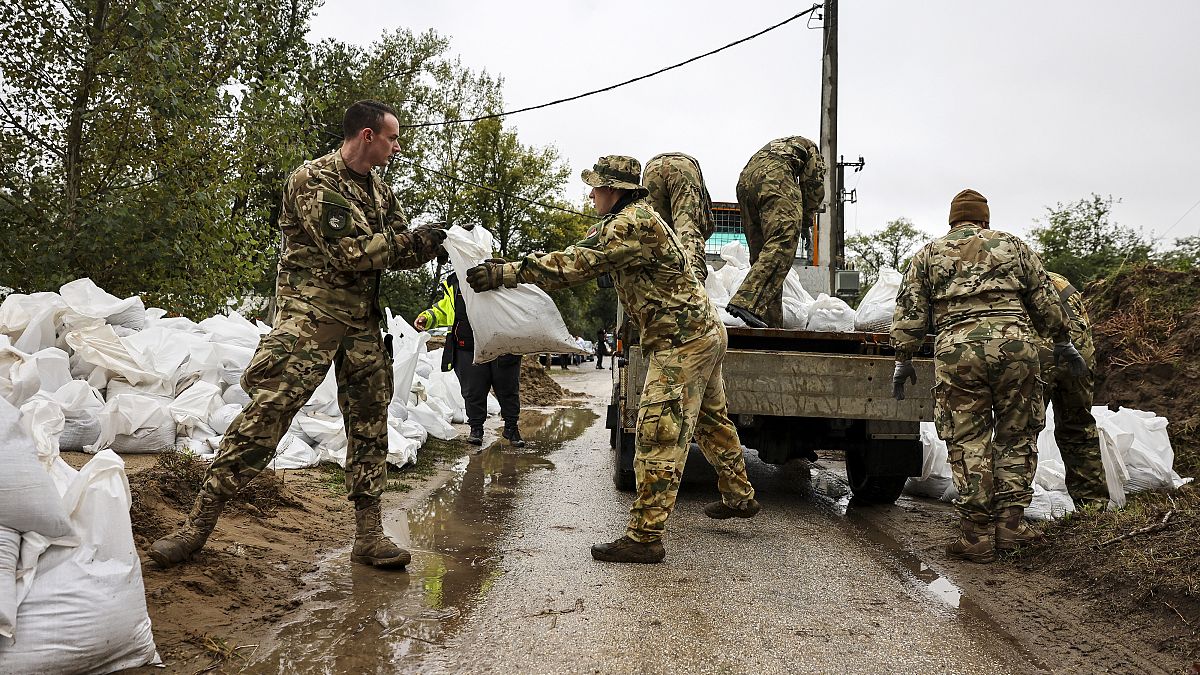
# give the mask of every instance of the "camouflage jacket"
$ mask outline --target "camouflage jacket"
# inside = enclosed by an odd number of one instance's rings
[[[1095,366],[1095,350],[1090,323],[1082,295],[1070,282],[1066,277],[1053,272],[1047,272],[1062,305],[1068,326],[1071,341],[1081,354],[1089,367],[1094,370]],[[1055,340],[1049,336],[1042,336],[1039,351],[1043,373],[1046,373],[1055,366],[1052,349]]]
[[[957,225],[944,236],[926,245],[914,255],[898,293],[891,338],[898,360],[910,359],[929,332],[935,334],[937,352],[952,343],[999,338],[1020,339],[1036,343],[1037,333],[1054,336],[1055,340],[1067,339],[1067,327],[1062,307],[1047,274],[1035,253],[1018,237],[970,223]]]
[[[647,202],[676,232],[688,253],[693,271],[702,282],[707,277],[707,263],[705,257],[705,243],[712,234],[715,226],[712,211],[712,203],[699,164],[694,158],[682,153],[664,153],[651,158],[644,167],[642,183],[649,192]]]
[[[804,215],[806,222],[819,210],[825,199],[824,181],[826,173],[826,164],[816,143],[800,135],[772,140],[753,155],[743,169],[738,181],[769,183],[768,174],[784,171],[791,175],[793,180],[800,186],[804,197]]]
[[[589,231],[587,238],[561,251],[538,256],[530,255],[519,261],[507,263],[503,274],[505,279],[534,284],[549,289],[565,287],[609,273],[613,276],[618,296],[625,310],[638,323],[643,349],[650,351],[679,346],[717,329],[719,320],[703,286],[690,271],[684,247],[672,229],[648,207],[644,199],[636,199],[616,212],[607,215]]]
[[[283,247],[278,267],[276,295],[279,308],[313,313],[359,328],[375,327],[380,317],[377,301],[379,280],[382,270],[390,268],[413,268],[435,257],[437,251],[422,250],[408,230],[407,221],[394,195],[375,171],[368,174],[372,188],[369,194],[355,179],[355,175],[345,164],[338,149],[323,157],[307,162],[291,174],[285,183],[279,222],[283,235]]]

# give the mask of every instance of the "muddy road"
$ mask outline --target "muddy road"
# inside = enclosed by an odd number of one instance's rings
[[[561,408],[526,410],[523,419],[529,447],[519,450],[495,443],[463,459],[421,494],[387,494],[387,530],[414,550],[408,575],[383,573],[347,564],[344,550],[329,553],[304,580],[305,591],[269,635],[261,637],[243,669],[247,672],[334,673],[453,672],[562,673],[1030,672],[1059,671],[1171,672],[1181,666],[1162,660],[1154,645],[1072,601],[1037,574],[1015,578],[1012,568],[947,564],[939,550],[950,537],[953,516],[942,504],[904,499],[895,507],[857,508],[850,500],[837,459],[780,468],[747,457],[763,511],[752,520],[714,521],[703,516],[702,505],[719,497],[708,471],[686,482],[668,528],[667,561],[658,565],[619,565],[592,561],[589,546],[622,535],[631,496],[613,488],[605,415],[610,373],[586,367],[554,375],[568,389],[585,394]]]

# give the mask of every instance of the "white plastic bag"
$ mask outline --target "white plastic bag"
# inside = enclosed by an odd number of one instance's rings
[[[953,485],[952,471],[948,463],[948,450],[945,442],[938,437],[934,423],[930,422],[920,422],[920,431],[923,453],[923,462],[921,476],[907,479],[904,489],[906,494],[928,497],[948,501],[957,495]]]
[[[20,532],[33,531],[49,538],[65,537],[71,533],[71,527],[53,483],[39,461],[36,446],[18,410],[6,401],[0,399],[0,490],[0,525]]]
[[[855,311],[841,299],[821,293],[809,308],[809,315],[807,330],[825,332],[849,332],[854,330]]]
[[[460,275],[461,289],[474,334],[474,364],[486,363],[506,354],[549,353],[581,353],[552,299],[542,289],[530,284],[520,284],[515,288],[501,288],[477,295],[465,281],[465,272],[492,256],[494,240],[490,232],[478,225],[469,231],[455,225],[448,232],[444,245],[455,268]]]
[[[890,332],[896,305],[896,297],[904,278],[896,269],[880,268],[878,280],[865,294],[856,312],[854,323],[854,330],[872,332]]]
[[[21,541],[21,534],[16,530],[0,524],[0,638],[12,638],[15,629],[17,612],[16,583],[17,567]],[[57,497],[51,486],[51,496]]]
[[[59,464],[65,483],[57,487],[80,542],[77,547],[58,546],[37,534],[23,537],[20,567],[25,568],[28,561],[36,561],[17,582],[18,611],[13,641],[0,637],[0,673],[103,673],[159,663],[146,606],[140,563],[134,543],[129,512],[131,498],[122,460],[114,453],[103,451],[78,472]]]

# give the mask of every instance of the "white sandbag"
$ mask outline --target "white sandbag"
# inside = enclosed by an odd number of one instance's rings
[[[207,424],[215,412],[224,405],[221,389],[217,385],[201,380],[195,382],[172,401],[168,407],[175,422],[179,427],[178,432],[186,435],[199,424]]]
[[[148,617],[140,563],[132,535],[129,511],[131,500],[122,460],[112,452],[101,452],[77,473],[67,467],[62,469],[72,475],[68,484],[61,487],[62,503],[80,540],[78,547],[53,546],[40,535],[25,535],[20,566],[29,558],[37,563],[19,578],[17,585],[18,609],[13,640],[0,637],[0,673],[105,673],[159,663]]]
[[[922,444],[923,460],[921,476],[911,477],[907,480],[903,491],[907,494],[948,501],[957,495],[953,485],[952,471],[948,463],[948,451],[945,442],[937,436],[936,427],[932,422],[920,422],[920,437]]]
[[[409,407],[409,421],[417,424],[424,428],[430,435],[442,440],[452,440],[458,436],[459,432],[449,423],[445,412],[439,412],[430,406],[429,401],[423,401],[419,404]]]
[[[1132,434],[1133,439],[1123,459],[1129,478],[1125,486],[1126,492],[1135,492],[1143,490],[1173,489],[1191,481],[1181,478],[1173,469],[1174,454],[1167,430],[1168,420],[1151,412],[1121,407],[1117,412],[1108,414],[1108,422]]]
[[[885,267],[880,269],[878,280],[866,293],[860,303],[855,315],[854,329],[859,331],[876,332],[890,332],[896,305],[896,300],[903,278],[897,270]]]
[[[785,300],[791,298],[805,305],[811,304],[814,299],[803,286],[798,273],[795,268],[791,268],[785,278],[785,282],[783,290],[783,296]]]
[[[1046,521],[1061,518],[1067,514],[1075,511],[1075,506],[1069,495],[1065,492],[1047,490],[1035,482],[1033,488],[1033,495],[1030,505],[1025,509],[1024,514],[1027,519]]]
[[[748,247],[740,241],[734,239],[721,247],[719,255],[725,261],[726,265],[730,265],[735,269],[747,269],[750,265],[750,255]]]
[[[231,312],[229,316],[217,315],[202,320],[199,325],[210,334],[210,340],[215,343],[230,344],[246,348],[253,349],[257,347],[262,334],[257,326],[237,312]]]
[[[236,403],[221,405],[210,417],[209,421],[209,425],[217,434],[224,435],[227,431],[236,417],[242,412],[243,407]]]
[[[66,305],[77,314],[88,317],[105,319],[110,324],[123,326],[137,330],[145,327],[145,308],[139,296],[120,299],[106,292],[95,285],[90,278],[81,278],[63,285],[59,291]]]
[[[1045,425],[1036,439],[1036,445],[1038,450],[1037,467],[1033,481],[1047,491],[1067,493],[1067,488],[1065,479],[1066,469],[1054,435],[1055,425],[1055,418],[1053,406],[1049,405],[1046,411],[1046,420]]]
[[[239,385],[241,375],[253,357],[254,348],[231,344],[205,341],[191,344],[189,348],[189,357],[180,370],[180,376],[190,373],[198,373],[203,380],[225,386]]]
[[[532,284],[520,284],[515,288],[501,288],[477,295],[462,278],[461,290],[474,333],[474,364],[486,363],[506,354],[549,353],[581,353],[550,296]],[[466,271],[493,256],[494,238],[484,227],[478,225],[469,231],[455,225],[448,231],[444,246],[456,270],[465,277]]]
[[[13,293],[6,296],[0,306],[0,333],[10,337],[12,346],[23,352],[31,354],[45,348],[57,346],[57,333],[58,319],[66,308],[66,304],[58,293],[40,292],[28,295]]]
[[[841,299],[823,293],[810,305],[807,330],[825,332],[853,332],[855,312]]]
[[[342,413],[338,401],[338,394],[336,376],[332,364],[323,380],[307,403],[301,409],[308,414],[328,418],[340,418]]]
[[[222,395],[223,400],[228,404],[238,405],[243,408],[249,405],[251,399],[247,392],[242,388],[240,384],[233,384],[227,387]]]
[[[55,392],[72,380],[69,363],[69,357],[67,353],[55,347],[49,347],[32,354],[31,357],[34,362],[39,381],[39,391],[51,394]]]
[[[66,537],[71,533],[71,527],[56,490],[49,476],[39,462],[37,447],[18,410],[6,401],[0,399],[0,493],[0,525],[22,532],[31,531],[39,533],[48,538]]]
[[[59,440],[65,424],[65,416],[61,406],[51,399],[38,395],[25,402],[20,409],[23,428],[28,432],[34,443],[39,461],[45,465],[49,459],[58,457],[60,449]]]
[[[388,425],[388,449],[387,462],[397,467],[401,467],[415,462],[421,442],[405,436],[401,431],[392,425]]]
[[[428,352],[427,345],[430,335],[426,332],[418,332],[402,317],[393,316],[390,309],[386,309],[386,316],[389,333],[392,337],[393,363],[393,393],[392,402],[406,405],[411,393],[412,383],[420,358]]]
[[[704,281],[705,291],[713,305],[719,309],[723,309],[727,304],[730,296],[722,278],[717,275],[717,270],[710,265],[708,268],[708,275]]]
[[[182,366],[191,356],[192,348],[207,342],[205,336],[158,326],[153,326],[121,339],[128,353],[143,370],[154,373],[163,381],[174,382],[184,373],[180,373]]]
[[[296,469],[317,466],[321,460],[321,456],[319,452],[310,446],[303,440],[290,434],[285,434],[278,445],[276,455],[267,467],[273,470]]]
[[[28,354],[9,346],[0,346],[0,397],[15,406],[19,406],[40,390],[41,384],[36,361]]]
[[[65,414],[63,430],[59,437],[59,448],[63,451],[83,451],[84,447],[95,444],[101,433],[101,426],[95,412],[86,412]]]
[[[499,414],[501,411],[500,403],[493,393],[489,392],[486,399],[486,404],[487,414],[491,416]]]
[[[162,375],[143,367],[131,353],[122,338],[116,335],[112,326],[103,325],[93,328],[69,332],[66,336],[66,341],[76,357],[90,364],[104,369],[119,376],[130,384],[137,385],[162,382]]]
[[[17,610],[16,585],[17,566],[20,551],[21,535],[17,530],[0,525],[0,638],[12,638],[15,629]],[[57,495],[51,487],[52,494],[57,502]],[[38,467],[39,471],[45,472]]]
[[[103,408],[97,415],[103,430],[95,445],[85,447],[86,452],[96,452],[111,447],[119,453],[135,454],[144,453],[156,453],[173,446],[176,434],[176,424],[171,414],[167,401],[159,397],[134,393],[123,393],[113,397],[109,397]]]
[[[1110,509],[1123,509],[1127,501],[1124,486],[1129,478],[1119,447],[1122,442],[1132,443],[1132,435],[1115,433],[1097,420],[1097,429],[1100,446],[1102,463],[1105,473],[1106,486],[1108,491]]]
[[[432,372],[428,380],[427,394],[430,399],[439,399],[451,413],[449,421],[460,424],[466,422],[465,401],[461,393],[460,381],[454,371],[439,371]]]
[[[789,297],[783,297],[783,327],[786,329],[795,329],[802,330],[807,327],[809,316],[809,308],[811,304],[802,302],[799,298]]]

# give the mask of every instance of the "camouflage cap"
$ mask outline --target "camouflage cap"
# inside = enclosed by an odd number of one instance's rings
[[[592,169],[584,169],[581,173],[582,180],[587,184],[593,187],[608,187],[636,191],[642,196],[649,193],[640,183],[641,165],[635,158],[627,156],[611,155],[601,157]]]

